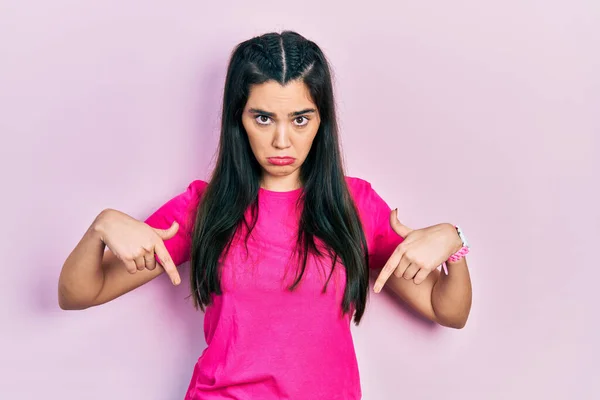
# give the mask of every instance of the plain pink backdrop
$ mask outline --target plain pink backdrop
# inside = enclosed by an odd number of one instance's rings
[[[596,1],[371,1],[362,3],[315,1],[133,1],[1,0],[0,5],[0,133],[2,279],[0,283],[0,398],[5,399],[182,399],[195,362],[203,349],[202,318],[185,298],[188,285],[172,288],[164,276],[110,304],[80,312],[60,311],[57,302],[57,280],[62,263],[100,210],[114,207],[142,219],[197,178],[207,179],[217,142],[221,94],[228,55],[237,42],[270,30],[295,29],[320,44],[333,64],[348,174],[368,179],[411,228],[447,221],[461,224],[473,245],[470,261],[474,290],[473,309],[463,331],[433,326],[416,317],[387,294],[372,295],[363,324],[353,328],[365,400],[426,399],[600,399],[598,327],[599,172],[600,98],[600,4]]]

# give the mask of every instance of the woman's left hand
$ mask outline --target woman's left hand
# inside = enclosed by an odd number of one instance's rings
[[[374,285],[374,289],[377,294],[392,274],[399,278],[403,277],[408,280],[413,279],[415,284],[421,284],[431,272],[445,262],[448,258],[462,247],[462,243],[454,226],[447,223],[438,224],[426,228],[413,230],[401,223],[397,217],[397,208],[390,213],[390,223],[393,230],[405,240],[397,247],[381,271]]]

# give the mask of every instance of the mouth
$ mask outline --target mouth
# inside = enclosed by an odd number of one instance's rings
[[[292,157],[269,157],[267,159],[270,164],[280,166],[289,165],[295,162],[296,159]]]

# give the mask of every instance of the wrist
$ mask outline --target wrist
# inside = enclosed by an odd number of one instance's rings
[[[105,229],[107,221],[110,217],[114,210],[110,209],[105,209],[96,217],[94,221],[90,227],[89,232],[91,235],[104,243],[105,233]]]
[[[465,236],[461,229],[456,225],[448,224],[451,228],[451,238],[453,246],[446,260],[442,265],[445,273],[448,274],[447,264],[453,263],[458,261],[464,257],[469,253],[470,248],[468,244]]]
[[[450,252],[448,256],[449,257],[457,252],[462,249],[463,245],[463,242],[458,233],[456,227],[452,224],[448,223],[444,225],[446,225],[446,229],[448,233],[448,235],[450,239],[451,247]]]

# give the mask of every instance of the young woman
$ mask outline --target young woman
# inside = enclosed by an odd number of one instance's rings
[[[471,303],[471,284],[464,256],[469,249],[459,228],[445,223],[414,231],[400,223],[388,205],[365,180],[343,175],[330,70],[326,59],[318,45],[290,31],[263,35],[238,44],[231,57],[225,84],[218,159],[210,181],[194,180],[183,192],[163,205],[143,222],[113,209],[102,210],[64,264],[59,281],[59,304],[64,309],[82,309],[108,302],[146,283],[165,271],[176,286],[181,282],[177,266],[189,260],[191,292],[196,307],[205,311],[205,333],[207,346],[196,364],[186,398],[192,399],[360,399],[361,393],[357,363],[350,330],[351,319],[358,324],[365,310],[370,269],[381,269],[374,290],[378,293],[384,284],[429,320],[457,329],[465,326]],[[441,274],[437,267],[443,264],[447,272]]]

